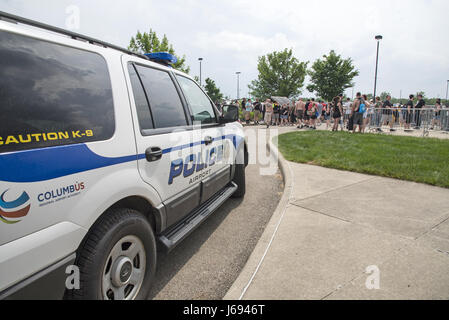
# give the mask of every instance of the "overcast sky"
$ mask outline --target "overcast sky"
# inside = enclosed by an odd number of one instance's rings
[[[351,57],[360,74],[355,80],[356,84],[355,91],[372,94],[374,83],[376,48],[375,35],[380,34],[385,38],[381,41],[378,80],[378,92],[387,91],[398,97],[402,89],[402,97],[422,90],[428,96],[445,98],[447,81],[449,77],[449,0],[351,0],[343,1],[321,0],[308,1],[266,0],[249,1],[231,0],[222,1],[212,0],[171,0],[167,1],[135,0],[130,1],[120,0],[0,0],[0,10],[65,28],[68,15],[65,10],[73,4],[80,9],[80,28],[74,31],[126,47],[137,30],[147,31],[151,28],[161,36],[165,33],[178,54],[186,55],[192,76],[199,75],[199,57],[203,58],[203,80],[207,77],[214,79],[223,93],[235,99],[237,89],[236,70],[241,72],[241,97],[248,94],[247,84],[257,77],[257,57],[273,51],[292,47],[295,56],[301,61],[313,61],[333,49],[344,57]],[[304,87],[303,96],[312,96]],[[352,89],[346,92],[352,96]]]

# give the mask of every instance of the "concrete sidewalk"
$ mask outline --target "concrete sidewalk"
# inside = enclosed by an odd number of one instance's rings
[[[287,162],[280,155],[280,163],[285,182],[285,192],[280,204],[243,271],[224,299],[295,299],[449,299],[449,190],[420,184]],[[366,282],[369,276],[365,269],[375,265],[380,273],[380,288],[373,290],[367,289]]]

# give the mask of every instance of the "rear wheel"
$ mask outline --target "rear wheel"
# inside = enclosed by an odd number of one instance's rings
[[[156,241],[150,224],[144,216],[135,210],[125,209],[114,209],[105,215],[92,229],[78,251],[76,263],[80,270],[80,289],[67,291],[66,298],[71,299],[100,300],[139,300],[147,298],[155,274],[156,264]]]

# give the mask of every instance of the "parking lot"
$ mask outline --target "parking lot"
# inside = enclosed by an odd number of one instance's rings
[[[149,297],[151,299],[188,299],[222,299],[242,270],[258,241],[277,206],[283,190],[283,185],[282,177],[279,172],[273,176],[260,176],[260,165],[249,165],[246,170],[247,184],[247,193],[244,199],[230,199],[199,228],[173,251],[167,254],[161,253],[159,257],[156,281]]]

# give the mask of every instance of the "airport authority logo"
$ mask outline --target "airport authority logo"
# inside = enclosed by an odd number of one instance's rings
[[[31,207],[29,195],[25,192],[22,193],[20,197],[15,200],[11,201],[6,201],[5,198],[9,190],[9,189],[1,194],[0,199],[0,221],[7,224],[15,224],[21,221],[20,219],[26,216],[29,212]]]

